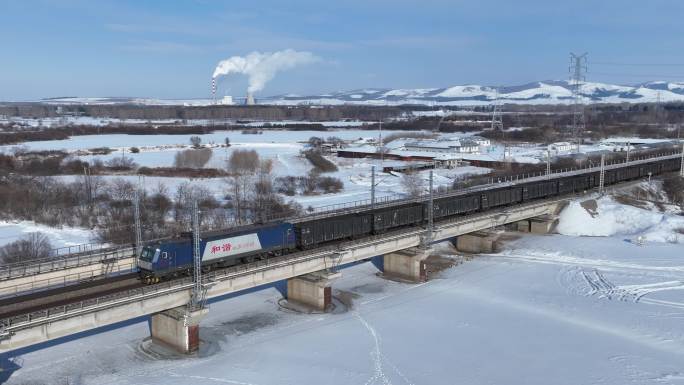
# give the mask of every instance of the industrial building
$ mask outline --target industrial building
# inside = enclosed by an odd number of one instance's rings
[[[557,154],[565,152],[571,151],[573,147],[573,144],[569,142],[555,142],[557,143],[552,143],[547,146],[548,150],[553,154]]]
[[[480,152],[480,146],[476,141],[469,139],[449,140],[428,140],[409,142],[404,145],[404,148],[409,151],[426,152],[451,153],[452,154],[476,154]]]
[[[455,156],[450,154],[430,152],[422,151],[423,152],[400,150],[387,150],[381,153],[375,146],[360,146],[355,147],[340,149],[336,152],[338,157],[349,158],[366,158],[392,160],[411,162],[429,162],[437,167],[444,168],[452,168],[456,167],[460,164],[461,160]]]

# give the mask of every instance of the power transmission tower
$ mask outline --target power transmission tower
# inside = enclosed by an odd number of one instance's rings
[[[375,183],[375,166],[372,166],[371,175],[371,209],[375,209],[376,192],[375,189],[376,188]]]
[[[601,154],[600,168],[599,185],[599,194],[603,194],[604,190],[605,178],[605,154]]]
[[[495,93],[492,105],[493,109],[492,108],[491,131],[501,130],[502,141],[504,146],[503,159],[504,163],[507,159],[510,150],[508,144],[505,137],[505,133],[503,125],[502,114],[502,108],[501,101],[499,95],[499,87],[495,87]]]
[[[142,250],[142,232],[141,228],[140,207],[140,189],[136,188],[135,192],[134,201],[134,213],[135,231],[135,235],[136,255],[140,257]]]
[[[92,182],[91,173],[89,167],[83,167],[84,173],[84,184],[86,191],[87,199],[89,204],[92,204],[93,196]]]
[[[493,108],[491,126],[491,130],[499,130],[503,131],[503,127],[501,107],[501,102],[499,96],[499,87],[495,87],[495,94],[493,102]]]
[[[193,203],[192,223],[193,229],[193,258],[194,264],[193,281],[194,285],[193,287],[190,305],[191,310],[197,310],[204,307],[204,303],[205,289],[202,283],[201,258],[200,249],[199,209],[197,199]]]
[[[586,79],[585,74],[587,71],[587,53],[580,55],[571,53],[569,70],[570,76],[570,84],[573,97],[573,137],[576,142],[577,150],[578,154],[580,151],[580,146],[585,125],[584,107],[582,103],[581,88]]]
[[[434,227],[434,204],[433,181],[433,170],[430,170],[429,177],[429,189],[428,212],[428,222],[425,236],[423,238],[423,242],[422,246],[424,249],[428,249],[432,243]]]
[[[681,160],[680,169],[680,176],[683,177],[684,177],[684,144],[682,144]]]
[[[380,154],[381,166],[382,166],[384,159],[383,136],[382,138],[382,118],[379,122],[379,128],[378,147]]]

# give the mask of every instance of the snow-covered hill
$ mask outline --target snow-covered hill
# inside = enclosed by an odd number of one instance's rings
[[[268,98],[268,102],[276,104],[368,104],[373,105],[394,104],[432,104],[455,105],[478,105],[492,103],[498,97],[503,103],[524,104],[566,104],[572,102],[572,93],[570,84],[566,81],[544,81],[515,86],[496,87],[476,85],[461,85],[445,88],[411,89],[369,89],[345,91],[328,94],[303,96],[293,95],[285,95]],[[581,93],[585,103],[657,102],[684,101],[684,83],[659,82],[644,83],[633,86],[625,86],[601,83],[586,82],[582,84]]]
[[[521,104],[567,104],[572,102],[571,85],[566,81],[543,81],[514,86],[504,86],[498,87],[475,85],[460,85],[442,88],[398,89],[372,88],[311,95],[301,95],[289,94],[266,97],[257,97],[257,102],[261,104],[292,105],[404,105],[408,104],[425,105],[477,105],[490,104],[498,98],[502,103]],[[635,103],[684,101],[684,83],[656,81],[629,86],[590,82],[583,83],[581,89],[584,103]],[[84,98],[70,97],[46,99],[41,102],[57,104],[115,104],[128,103],[148,105],[207,105],[213,102],[209,99],[199,99],[171,100],[140,98]]]

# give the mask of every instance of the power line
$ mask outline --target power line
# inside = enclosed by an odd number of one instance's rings
[[[676,75],[650,74],[645,74],[641,73],[639,74],[631,73],[633,74],[628,73],[604,72],[598,72],[592,71],[591,74],[594,75],[608,76],[623,77],[636,77],[651,78],[651,79],[658,78],[667,78],[684,79],[684,76],[680,75]]]
[[[592,61],[592,65],[620,66],[633,66],[638,67],[642,66],[647,67],[684,67],[684,63],[636,63],[616,62],[612,62]]]

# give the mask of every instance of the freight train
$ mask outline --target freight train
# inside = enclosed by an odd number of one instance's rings
[[[398,202],[375,208],[368,207],[351,213],[342,213],[321,218],[275,222],[207,233],[203,233],[200,242],[202,268],[208,270],[219,267],[226,267],[282,255],[298,250],[311,249],[325,244],[360,238],[412,226],[422,226],[428,221],[428,200]],[[463,193],[436,196],[433,200],[433,219],[437,221],[468,214],[485,211],[499,207],[570,194],[583,192],[599,186],[600,173],[596,171],[585,171],[561,177],[496,186],[487,186],[482,189]],[[192,234],[187,233],[177,237],[145,246],[138,260],[141,279],[148,283],[154,283],[166,278],[189,273],[193,267],[193,250]],[[671,158],[605,170],[604,184],[608,185],[679,170],[681,159]]]

